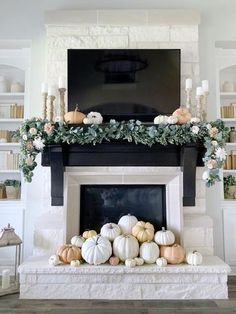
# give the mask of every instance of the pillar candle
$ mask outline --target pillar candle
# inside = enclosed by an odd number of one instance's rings
[[[196,95],[198,96],[202,96],[203,95],[203,91],[202,87],[197,87],[196,90]]]
[[[209,92],[209,84],[208,80],[203,80],[202,82],[202,86],[203,92]]]
[[[8,269],[6,269],[2,271],[2,289],[8,289],[10,286],[10,270]]]
[[[185,89],[187,90],[188,89],[192,89],[192,79],[191,78],[187,78],[185,82]]]
[[[43,94],[48,93],[48,84],[44,82],[43,82],[41,86],[41,93]]]
[[[59,89],[62,88],[66,88],[66,81],[64,76],[59,76],[58,81],[58,85]]]
[[[56,88],[54,86],[50,86],[48,89],[48,96],[56,96]]]

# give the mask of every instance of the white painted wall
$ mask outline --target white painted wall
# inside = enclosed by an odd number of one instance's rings
[[[49,10],[97,9],[132,8],[152,8],[179,9],[190,8],[200,10],[202,20],[199,31],[200,38],[200,62],[201,78],[208,78],[211,82],[211,94],[209,98],[209,104],[208,117],[213,120],[216,116],[215,56],[215,41],[236,40],[236,21],[235,17],[236,7],[236,0],[174,0],[144,0],[121,0],[117,1],[113,0],[89,0],[46,0],[37,1],[27,0],[0,0],[0,40],[30,39],[32,42],[31,106],[30,111],[30,116],[36,116],[41,114],[40,82],[44,80],[45,70],[45,46],[44,11]],[[208,190],[208,212],[213,218],[215,222],[215,253],[222,257],[223,253],[222,220],[222,216],[220,208],[220,195],[218,186]],[[27,244],[25,250],[25,255],[30,255],[32,251],[32,224],[37,213],[35,205],[38,199],[37,195],[42,193],[42,187],[40,183],[35,180],[29,187],[28,207],[30,208],[30,217],[26,217],[26,233]]]

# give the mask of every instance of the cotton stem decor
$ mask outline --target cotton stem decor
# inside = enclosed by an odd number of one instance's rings
[[[24,122],[19,129],[19,135],[21,142],[21,161],[20,166],[26,181],[31,182],[33,176],[33,172],[37,164],[35,160],[37,155],[42,151],[45,145],[56,143],[78,144],[83,145],[90,144],[94,145],[115,140],[121,140],[146,145],[150,147],[157,143],[163,145],[173,144],[174,145],[183,145],[195,142],[202,143],[206,149],[204,160],[206,168],[203,177],[207,186],[213,185],[216,181],[220,181],[219,171],[223,164],[226,157],[225,144],[229,132],[228,129],[220,119],[209,123],[203,122],[196,123],[190,122],[181,125],[173,124],[146,125],[134,120],[118,122],[114,120],[110,120],[108,124],[72,127],[64,122],[60,123],[52,123],[47,120],[43,120],[39,118],[33,118]]]

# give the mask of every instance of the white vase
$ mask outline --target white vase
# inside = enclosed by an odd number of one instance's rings
[[[4,93],[8,92],[8,88],[6,78],[4,76],[0,76],[0,93]]]
[[[19,82],[13,82],[11,85],[10,91],[12,92],[10,93],[19,93],[24,91],[24,89],[23,85]]]

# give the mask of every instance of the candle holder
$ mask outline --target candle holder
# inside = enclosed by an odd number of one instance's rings
[[[42,115],[43,119],[46,119],[47,115],[47,101],[48,93],[44,92],[46,93],[42,93],[43,103],[43,108]]]
[[[202,119],[205,123],[206,122],[207,112],[206,113],[207,101],[209,93],[208,91],[205,91],[203,96],[202,97]]]
[[[197,100],[196,109],[196,117],[200,119],[200,121],[203,121],[203,114],[202,107],[203,99],[203,95],[196,95],[196,102]]]
[[[47,112],[47,120],[51,122],[53,121],[54,105],[54,101],[56,98],[55,96],[51,95],[49,96],[48,97]]]
[[[66,88],[59,88],[58,91],[59,89],[60,101],[59,105],[60,107],[60,112],[59,116],[61,121],[64,121],[65,109],[65,96]]]
[[[191,110],[191,95],[192,89],[190,88],[186,88],[185,93],[186,91],[186,107],[190,112]]]

